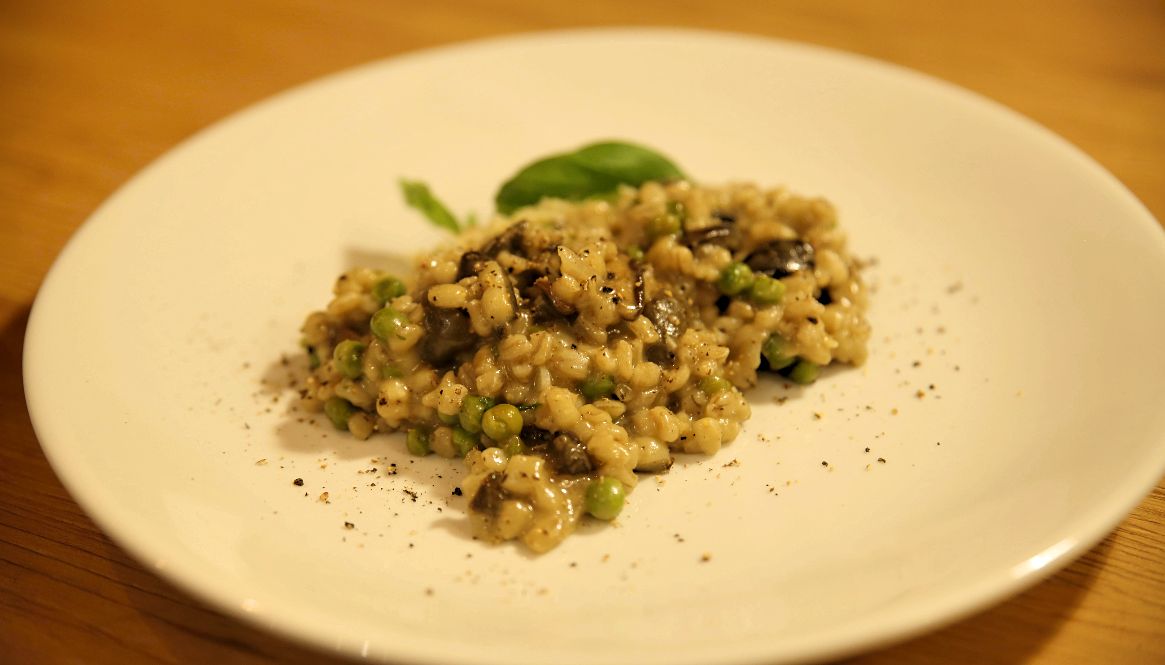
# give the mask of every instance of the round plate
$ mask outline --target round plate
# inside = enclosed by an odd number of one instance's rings
[[[96,212],[69,243],[44,283],[28,327],[25,364],[28,405],[44,450],[75,498],[112,537],[147,565],[223,610],[325,648],[398,663],[770,663],[838,656],[907,636],[971,613],[1037,581],[1097,543],[1156,482],[1165,467],[1165,234],[1131,194],[1089,158],[1034,123],[970,93],[901,69],[815,48],[732,35],[670,30],[603,30],[520,36],[433,50],[363,67],[279,96],[203,132],[145,170]],[[835,370],[805,390],[767,383],[753,393],[754,415],[739,439],[711,459],[685,458],[665,476],[644,478],[614,528],[588,526],[544,557],[471,540],[455,486],[462,469],[440,458],[410,459],[398,435],[355,441],[293,409],[298,324],[327,301],[332,280],[347,265],[387,265],[444,238],[404,206],[395,181],[402,176],[425,179],[459,211],[487,212],[499,182],[535,157],[613,136],[658,147],[701,181],[749,180],[828,198],[836,204],[856,255],[871,259],[873,341],[865,368]]]

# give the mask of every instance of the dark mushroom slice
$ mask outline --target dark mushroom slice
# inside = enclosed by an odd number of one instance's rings
[[[467,251],[462,256],[459,261],[458,271],[456,279],[459,280],[469,277],[478,275],[484,268],[485,264],[489,257],[482,252],[474,251]]]
[[[458,280],[479,274],[485,266],[485,262],[496,257],[503,251],[507,251],[513,254],[525,256],[523,251],[525,240],[526,222],[522,221],[509,227],[487,242],[478,250],[471,250],[464,253],[460,259],[457,277]]]
[[[734,228],[728,225],[717,225],[699,229],[690,230],[685,232],[685,237],[691,245],[710,243],[719,244],[724,244],[734,233]]]
[[[735,250],[739,245],[739,233],[734,225],[722,224],[685,232],[685,242],[693,249],[701,245],[710,244],[722,246],[730,250]]]
[[[576,436],[567,432],[561,432],[556,435],[551,442],[550,450],[551,454],[551,463],[560,474],[577,475],[588,473],[593,470],[594,466],[587,452],[585,444]]]
[[[644,351],[644,358],[665,368],[674,368],[676,363],[676,355],[674,351],[678,344],[678,339],[687,326],[687,313],[678,299],[668,296],[664,296],[651,301],[643,308],[644,315],[656,326],[661,336],[661,341],[647,347]]]
[[[656,364],[666,369],[671,369],[675,367],[677,358],[676,353],[670,350],[665,342],[661,342],[650,345],[644,349],[644,358],[648,361]]]
[[[643,312],[655,325],[663,337],[669,337],[678,338],[687,327],[686,313],[681,303],[673,297],[664,296],[654,299],[644,307]]]
[[[814,266],[814,247],[806,241],[781,239],[773,241],[754,250],[745,260],[745,264],[755,272],[763,273],[775,278],[780,278]]]
[[[554,437],[554,433],[548,430],[532,425],[527,425],[522,428],[520,436],[523,441],[532,451],[537,449],[541,446],[547,446]]]
[[[567,475],[577,475],[587,473],[596,468],[588,453],[585,446],[577,436],[567,432],[553,432],[532,425],[523,428],[520,435],[530,454],[543,456],[556,472]]]
[[[713,225],[699,229],[686,230],[684,234],[684,241],[690,248],[694,249],[701,245],[710,244],[724,247],[734,252],[739,248],[741,241],[740,232],[736,225],[736,216],[718,211],[714,211],[711,216],[717,221]]]
[[[492,516],[497,514],[502,504],[507,497],[507,493],[503,487],[504,475],[499,472],[491,472],[484,480],[471,500],[470,507],[473,511]]]
[[[510,275],[509,279],[518,297],[518,311],[526,313],[531,323],[540,324],[561,320],[564,316],[555,306],[548,287],[555,268],[544,254],[531,261],[530,267]]]
[[[489,257],[496,257],[501,251],[507,251],[513,254],[524,256],[523,248],[525,241],[526,221],[521,221],[508,228],[485,244],[481,251]]]
[[[538,268],[532,267],[510,275],[511,280],[515,288],[525,297],[526,295],[526,290],[530,288],[538,278],[546,276],[546,273]]]
[[[419,346],[420,358],[436,368],[450,367],[459,354],[474,348],[476,337],[471,328],[469,316],[464,310],[457,308],[440,308],[429,303],[426,292],[422,297],[422,305],[425,313],[424,322],[426,331]]]

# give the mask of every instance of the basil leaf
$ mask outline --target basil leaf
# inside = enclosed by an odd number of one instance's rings
[[[533,204],[545,197],[553,197],[571,200],[580,200],[586,197],[614,190],[619,184],[618,180],[602,173],[589,170],[574,162],[571,155],[558,155],[538,161],[526,167],[502,186],[494,198],[499,212],[508,214],[521,207]]]
[[[635,186],[654,180],[671,180],[686,177],[680,169],[666,157],[648,148],[622,142],[607,141],[587,145],[573,152],[554,155],[530,164],[501,186],[494,200],[500,213],[508,214],[521,207],[534,204],[546,196],[576,201],[614,192],[620,184]]]
[[[449,210],[430,190],[425,182],[401,179],[399,183],[407,205],[417,210],[434,225],[456,234],[462,230],[454,215]]]
[[[602,142],[589,145],[576,151],[573,156],[575,162],[588,169],[606,174],[617,179],[622,183],[637,185],[653,180],[665,181],[684,178],[682,171],[666,157],[647,148],[626,143],[616,142]]]

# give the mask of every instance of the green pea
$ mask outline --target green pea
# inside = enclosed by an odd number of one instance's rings
[[[715,376],[709,376],[701,380],[700,387],[706,394],[710,396],[730,389],[733,387],[731,382],[723,377]]]
[[[755,275],[755,279],[749,293],[751,299],[758,304],[766,305],[779,303],[782,299],[786,289],[784,283],[765,274]]]
[[[388,341],[392,338],[403,338],[402,330],[409,322],[408,318],[402,313],[391,307],[384,307],[371,316],[370,327],[373,334],[382,341]]]
[[[643,249],[636,245],[632,245],[626,249],[629,258],[633,261],[639,261],[643,260],[645,255]]]
[[[343,376],[350,379],[359,379],[363,372],[362,361],[366,345],[354,340],[346,340],[341,342],[335,347],[333,357],[337,371]]]
[[[392,276],[386,276],[377,281],[372,288],[372,294],[378,303],[382,307],[389,301],[405,293],[406,289],[404,283],[400,280]]]
[[[768,362],[770,369],[775,371],[786,368],[791,365],[796,361],[796,357],[787,353],[785,340],[776,334],[772,334],[765,342],[762,347],[762,354]]]
[[[612,477],[604,476],[594,481],[587,487],[585,501],[586,511],[596,518],[607,520],[613,520],[621,511],[625,501],[625,489],[620,481]]]
[[[485,412],[491,408],[497,403],[492,398],[473,395],[464,398],[462,404],[459,416],[459,422],[462,428],[471,433],[480,433],[482,430],[482,418]]]
[[[804,385],[811,384],[818,378],[820,371],[820,365],[801,358],[788,374],[789,379],[799,384]]]
[[[590,401],[609,395],[615,390],[615,381],[610,375],[592,375],[583,381],[580,387],[582,394]]]
[[[484,413],[481,420],[481,427],[485,434],[492,440],[500,442],[510,436],[519,434],[523,426],[523,418],[518,408],[510,404],[500,404],[493,407]]]
[[[458,457],[464,458],[470,450],[476,448],[479,441],[478,435],[467,431],[459,427],[453,427],[452,442],[455,450]]]
[[[668,214],[674,217],[681,222],[686,219],[686,212],[684,204],[678,201],[670,201],[667,206]]]
[[[507,438],[501,443],[500,448],[508,458],[520,454],[525,454],[527,451],[525,444],[519,436],[515,435]]]
[[[321,362],[317,349],[313,346],[307,347],[307,352],[309,368],[314,370],[320,366]]]
[[[681,229],[681,224],[680,220],[676,215],[666,214],[650,220],[647,225],[647,231],[650,238],[654,239],[669,235],[673,235],[679,233]]]
[[[437,418],[442,424],[451,426],[455,425],[459,423],[459,414],[444,414],[438,412]]]
[[[327,400],[324,405],[324,412],[337,430],[346,430],[348,427],[348,422],[351,416],[355,411],[354,407],[347,401],[339,397],[332,397]]]
[[[723,294],[731,296],[739,294],[749,289],[754,282],[754,275],[751,269],[743,263],[734,261],[725,266],[721,271],[718,282],[719,289]]]
[[[407,449],[412,455],[419,456],[426,456],[431,452],[430,443],[430,433],[427,429],[417,428],[410,428],[407,433],[406,443]]]

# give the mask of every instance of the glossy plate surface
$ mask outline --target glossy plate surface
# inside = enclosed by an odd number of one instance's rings
[[[761,39],[703,32],[606,30],[519,36],[427,51],[356,69],[278,96],[199,134],[141,173],[97,211],[70,242],[43,285],[29,323],[25,364],[28,404],[44,450],[73,495],[104,529],[144,563],[221,609],[328,649],[400,663],[771,663],[836,656],[896,640],[968,614],[1038,581],[1098,541],[1140,500],[1165,470],[1165,236],[1147,211],[1108,173],[1060,138],[992,102],[916,73],[843,54]],[[401,176],[425,179],[459,211],[487,212],[499,182],[535,157],[610,136],[659,147],[701,181],[749,180],[827,197],[836,204],[856,254],[874,258],[871,361],[863,369],[835,371],[803,391],[768,383],[754,394],[754,417],[738,440],[710,459],[683,459],[667,476],[642,482],[615,528],[587,528],[544,557],[472,541],[454,488],[461,471],[440,458],[408,458],[400,436],[352,442],[323,423],[300,422],[287,386],[302,316],[327,302],[331,281],[347,265],[379,264],[432,246],[443,237],[404,207],[395,182]]]

